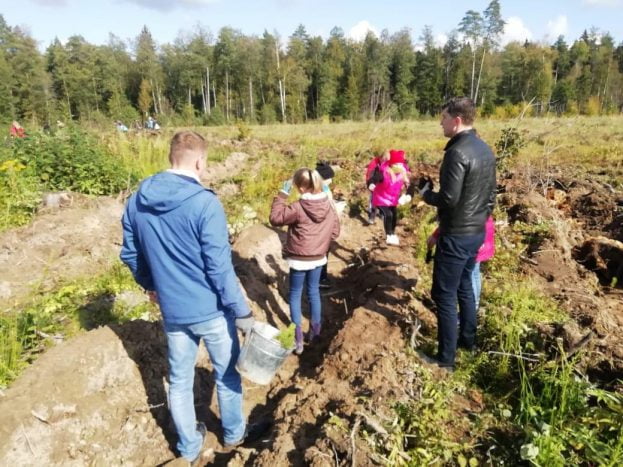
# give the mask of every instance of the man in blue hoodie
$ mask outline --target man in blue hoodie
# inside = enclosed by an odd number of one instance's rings
[[[145,179],[129,200],[123,217],[123,245],[120,257],[130,269],[135,279],[160,306],[168,345],[170,409],[179,438],[177,447],[182,457],[192,462],[199,458],[205,435],[205,425],[196,422],[193,393],[194,370],[199,341],[203,339],[214,367],[218,401],[226,446],[236,446],[249,438],[246,423],[243,415],[241,378],[235,367],[240,352],[236,327],[246,332],[250,331],[254,320],[244,298],[232,264],[225,212],[215,194],[201,185],[199,177],[205,168],[206,143],[203,137],[192,131],[181,131],[172,138],[169,157],[172,168]]]

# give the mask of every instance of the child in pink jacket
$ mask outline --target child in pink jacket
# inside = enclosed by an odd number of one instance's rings
[[[372,193],[372,203],[373,207],[377,208],[382,212],[384,219],[384,227],[386,235],[386,242],[390,245],[399,245],[399,238],[395,233],[395,229],[397,221],[397,212],[396,208],[403,189],[408,182],[408,173],[406,168],[405,153],[403,150],[392,150],[388,151],[390,156],[388,161],[382,163],[381,168],[383,176],[383,180],[374,186]]]
[[[485,237],[483,245],[480,248],[475,259],[475,265],[471,275],[472,285],[475,301],[475,307],[478,311],[479,306],[482,284],[481,280],[480,263],[490,260],[495,255],[495,224],[492,216],[489,216],[485,225]],[[429,253],[436,243],[439,236],[439,229],[437,228],[431,235],[427,242]]]
[[[493,257],[495,253],[495,224],[492,216],[489,216],[485,225],[485,239],[483,244],[480,248],[476,257],[475,264],[472,274],[472,287],[474,292],[476,312],[478,310],[479,306],[482,285],[481,282],[480,263],[487,261]]]

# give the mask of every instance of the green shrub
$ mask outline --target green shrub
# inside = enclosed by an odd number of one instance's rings
[[[501,134],[495,145],[499,165],[505,168],[508,164],[510,159],[514,157],[518,154],[520,149],[526,146],[526,141],[516,127],[507,127],[502,129]]]
[[[41,184],[38,179],[29,171],[25,165],[14,159],[7,159],[2,162],[0,158],[0,231],[27,223],[36,211],[40,200]]]
[[[71,128],[66,131],[56,133],[55,135],[35,134],[31,137],[13,141],[13,157],[27,167],[29,173],[39,178],[47,190],[67,190],[86,194],[101,195],[114,194],[132,185],[137,181],[137,177],[124,168],[114,156],[109,153],[92,137],[85,132],[77,128]]]

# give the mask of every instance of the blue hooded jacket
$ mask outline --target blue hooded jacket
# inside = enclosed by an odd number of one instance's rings
[[[175,324],[190,324],[210,320],[228,313],[236,317],[243,317],[250,313],[233,268],[225,214],[221,204],[213,192],[205,188],[193,178],[168,172],[162,172],[143,180],[138,191],[129,198],[122,220],[123,230],[123,243],[120,258],[130,269],[136,281],[145,289],[157,292],[161,311],[165,322]]]

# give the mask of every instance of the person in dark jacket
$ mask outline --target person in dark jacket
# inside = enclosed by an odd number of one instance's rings
[[[330,200],[333,201],[333,195],[330,186],[335,173],[330,164],[326,161],[318,161],[315,169],[320,176],[323,182],[323,192],[325,192]],[[319,284],[320,288],[326,289],[331,288],[332,283],[331,282],[328,275],[328,253],[327,256],[327,262],[322,267]]]
[[[203,137],[192,131],[182,131],[173,136],[169,156],[172,168],[145,179],[128,201],[122,220],[123,244],[120,256],[138,282],[160,306],[168,347],[169,375],[169,406],[179,438],[177,448],[181,456],[191,462],[199,460],[206,430],[205,425],[196,421],[193,392],[196,356],[200,340],[204,341],[213,365],[225,446],[238,445],[266,429],[265,424],[247,425],[243,414],[241,377],[235,367],[240,352],[236,327],[248,333],[254,321],[243,295],[232,265],[225,213],[216,195],[201,185],[199,178],[205,167],[206,143]]]
[[[295,352],[300,355],[303,350],[303,340],[301,302],[303,287],[307,282],[307,293],[311,316],[311,327],[306,339],[312,341],[318,339],[321,331],[321,305],[319,283],[322,268],[327,262],[327,254],[331,242],[338,237],[340,230],[339,218],[331,201],[323,190],[322,178],[317,171],[303,167],[295,172],[293,179],[285,182],[278,196],[274,198],[270,215],[270,223],[274,226],[288,225],[287,237],[283,252],[289,264],[289,301],[291,318],[295,325]],[[301,195],[300,200],[288,205],[287,200],[293,184]]]
[[[490,147],[478,137],[473,127],[475,108],[471,98],[454,98],[444,105],[441,117],[441,125],[445,137],[449,138],[440,170],[440,184],[438,192],[432,192],[430,183],[426,182],[420,188],[420,193],[426,203],[437,207],[439,222],[439,236],[434,259],[432,297],[437,307],[438,329],[438,352],[435,360],[440,367],[454,367],[457,346],[472,350],[476,343],[476,310],[471,278],[476,256],[485,236],[485,225],[494,208],[496,189],[495,157]],[[457,301],[459,308],[459,333],[456,325]]]

